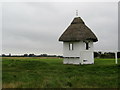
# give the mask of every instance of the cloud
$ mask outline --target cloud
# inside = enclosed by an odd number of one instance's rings
[[[3,28],[3,53],[23,54],[24,53],[34,53],[38,54],[42,53],[57,54],[62,54],[62,43],[58,42],[59,37],[65,30],[68,27],[75,16],[75,12],[77,8],[79,11],[79,16],[81,16],[87,26],[91,28],[94,33],[95,33],[99,40],[100,41],[95,44],[95,48],[96,50],[103,49],[111,49],[113,50],[117,48],[117,20],[118,20],[117,15],[117,3],[68,3],[62,2],[57,3],[53,2],[45,3],[39,2],[41,3],[30,2],[32,3],[5,3],[4,2],[2,12],[3,10],[3,22],[2,20]]]

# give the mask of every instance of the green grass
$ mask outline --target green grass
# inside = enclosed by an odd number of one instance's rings
[[[48,59],[44,58],[40,59],[41,58],[37,58],[33,57],[35,58],[3,58],[2,65],[2,71],[3,75],[2,79],[3,84],[3,88],[117,88],[118,86],[118,67],[115,63],[115,60],[113,59],[95,59],[95,64],[91,65],[63,65],[62,63],[63,59],[53,58]]]

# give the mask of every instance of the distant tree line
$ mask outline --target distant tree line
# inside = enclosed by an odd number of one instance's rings
[[[64,56],[57,55],[53,55],[43,54],[37,55],[33,54],[29,54],[17,55],[13,55],[11,54],[7,55],[3,54],[0,56],[5,57],[58,57],[62,58]]]
[[[63,58],[63,56],[57,55],[53,55],[43,54],[37,55],[33,54],[29,54],[17,55],[13,55],[9,54],[7,55],[3,54],[0,56],[5,57],[58,57]],[[113,52],[104,52],[106,53],[98,52],[94,52],[94,57],[97,58],[115,58],[115,53]],[[119,59],[120,57],[120,52],[117,53],[118,57]]]
[[[105,53],[99,52],[94,52],[94,57],[97,58],[115,58],[115,53],[113,52],[103,52]],[[118,58],[120,58],[120,52],[117,53]]]

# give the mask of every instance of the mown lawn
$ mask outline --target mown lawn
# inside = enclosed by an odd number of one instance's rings
[[[118,78],[118,65],[115,64],[115,60],[113,59],[95,59],[95,64],[91,65],[63,65],[62,63],[63,59],[56,58],[52,58],[48,59],[44,58],[40,59],[40,58],[18,58],[5,58],[4,56],[2,63],[2,75],[3,75],[2,79],[3,85],[2,83],[3,88],[117,88],[118,86],[119,79]]]

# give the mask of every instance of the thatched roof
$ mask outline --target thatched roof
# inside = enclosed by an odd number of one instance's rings
[[[67,41],[65,42],[74,41],[79,41],[92,40],[94,42],[98,41],[98,40],[94,33],[86,26],[84,22],[80,17],[78,17],[74,18],[74,19],[70,25],[61,36],[59,39],[59,41]]]

